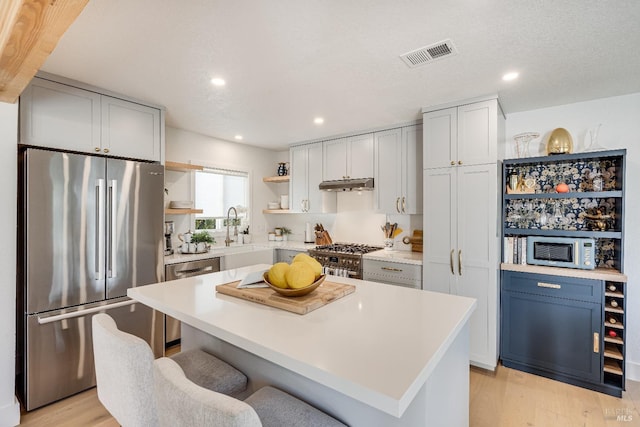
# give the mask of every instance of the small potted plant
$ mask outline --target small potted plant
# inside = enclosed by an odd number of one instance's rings
[[[196,252],[205,252],[209,250],[211,244],[215,244],[215,240],[207,231],[202,231],[193,234],[191,238],[192,243],[196,244]]]
[[[288,239],[288,235],[292,234],[292,230],[286,227],[280,227],[282,234],[283,241],[287,241]]]

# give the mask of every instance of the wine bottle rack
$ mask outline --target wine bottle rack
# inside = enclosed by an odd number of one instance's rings
[[[605,384],[624,389],[625,333],[625,283],[621,282],[611,282],[607,281],[605,284],[605,301],[603,317],[604,344],[603,361],[603,374]]]

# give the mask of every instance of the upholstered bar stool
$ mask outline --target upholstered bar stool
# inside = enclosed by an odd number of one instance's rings
[[[154,383],[158,413],[159,425],[164,427],[189,426],[261,427],[345,427],[345,425],[334,418],[312,406],[274,387],[263,387],[243,401],[202,388],[188,379],[179,365],[169,358],[159,358],[154,363]]]
[[[142,426],[158,426],[157,407],[153,391],[153,370],[154,356],[148,344],[139,337],[120,331],[112,317],[102,312],[93,316],[92,321],[93,344],[98,398],[105,407],[120,424],[127,427]],[[180,366],[192,381],[201,387],[221,393],[237,396],[243,395],[247,386],[247,379],[244,374],[216,357],[203,351],[194,349],[173,356],[176,364]]]

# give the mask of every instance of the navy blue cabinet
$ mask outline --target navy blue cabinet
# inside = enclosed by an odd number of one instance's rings
[[[586,381],[600,383],[602,374],[601,355],[602,303],[604,286],[603,281],[504,271],[503,276],[501,296],[502,312],[502,333],[501,358],[505,366],[518,368],[549,377],[580,384]]]
[[[502,227],[503,247],[501,270],[501,326],[500,355],[503,365],[592,389],[620,397],[625,387],[626,327],[626,276],[624,272],[624,250],[626,150],[622,149],[504,160],[503,165]],[[595,270],[527,265],[527,239],[531,236],[582,237],[593,238],[595,242]]]

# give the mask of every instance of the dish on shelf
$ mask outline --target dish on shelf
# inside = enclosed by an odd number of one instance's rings
[[[169,208],[176,209],[190,209],[194,207],[193,201],[170,201],[169,206]]]
[[[280,202],[278,201],[274,202],[268,202],[268,208],[269,210],[273,210],[280,209]]]
[[[279,294],[286,297],[297,297],[306,295],[314,291],[325,279],[327,275],[321,275],[316,281],[309,285],[305,287],[296,289],[284,288],[280,288],[273,285],[269,283],[268,276],[268,272],[263,273],[263,278],[266,284]]]

